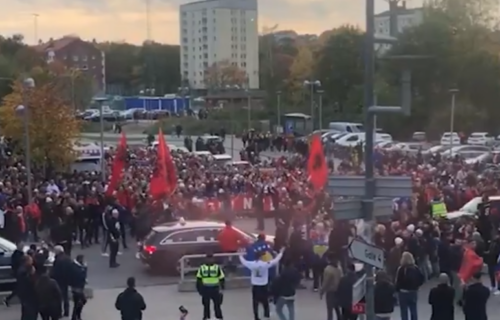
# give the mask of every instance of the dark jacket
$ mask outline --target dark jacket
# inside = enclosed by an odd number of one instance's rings
[[[141,294],[134,288],[128,287],[123,292],[118,295],[115,304],[115,308],[120,311],[122,320],[142,320],[142,312],[146,309],[146,305],[144,300]]]
[[[69,284],[72,288],[74,290],[83,290],[86,284],[87,280],[87,266],[83,265],[79,263],[76,260],[71,263],[71,280]]]
[[[17,284],[17,294],[21,301],[31,304],[35,304],[36,302],[35,286],[34,267],[32,266],[21,266],[18,271]]]
[[[119,225],[119,221],[117,218],[111,217],[107,220],[108,234],[108,235],[112,241],[117,242],[120,237],[121,233],[120,232]]]
[[[273,282],[271,286],[271,292],[272,296],[276,299],[279,297],[291,297],[295,296],[296,292],[296,288],[297,288],[299,284],[301,279],[301,275],[298,270],[293,267],[286,267],[280,274]]]
[[[450,263],[451,271],[458,272],[460,269],[462,264],[463,256],[464,251],[463,246],[454,244],[450,246]]]
[[[56,314],[61,314],[62,299],[62,295],[59,286],[55,280],[44,274],[39,276],[38,277],[36,283],[35,290],[37,298],[37,303],[39,310],[45,311],[49,311]]]
[[[70,278],[71,276],[72,262],[68,256],[64,252],[56,255],[51,271],[50,275],[58,284],[62,288],[69,286]]]
[[[337,299],[339,307],[348,308],[352,307],[353,286],[357,279],[355,272],[349,272],[343,276],[340,280],[337,291]]]
[[[440,284],[429,291],[428,302],[431,305],[432,311],[430,320],[454,320],[454,300],[455,290],[450,286],[446,284]]]
[[[396,279],[395,284],[397,292],[402,290],[407,291],[414,291],[418,290],[421,285],[422,285],[424,281],[424,277],[422,273],[418,267],[414,265],[405,265],[399,267],[396,274]]]
[[[395,298],[394,300],[395,292],[395,288],[393,284],[387,281],[378,281],[375,285],[374,298],[375,310],[375,314],[389,314],[394,312]]]
[[[24,252],[20,250],[16,249],[13,253],[11,257],[11,265],[12,273],[14,276],[18,274],[18,271],[22,263],[24,255]]]
[[[488,320],[486,305],[490,295],[490,290],[481,283],[475,283],[470,285],[464,290],[463,299],[463,309],[465,317],[465,320]]]

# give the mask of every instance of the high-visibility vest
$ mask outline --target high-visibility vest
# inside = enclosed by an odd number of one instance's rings
[[[199,268],[197,272],[197,276],[196,277],[201,280],[203,285],[206,286],[217,286],[220,284],[220,280],[224,278],[224,274],[221,268],[217,265],[208,265],[204,264],[199,267]]]
[[[432,212],[432,216],[438,218],[445,218],[447,213],[447,209],[445,203],[441,201],[437,202],[432,202],[431,204]]]

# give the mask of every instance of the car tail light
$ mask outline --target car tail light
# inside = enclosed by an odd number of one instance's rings
[[[156,246],[145,246],[144,249],[144,251],[150,255],[152,254],[157,250]]]

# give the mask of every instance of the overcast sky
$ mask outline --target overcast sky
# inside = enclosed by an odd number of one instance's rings
[[[7,35],[18,33],[24,34],[27,43],[33,43],[35,38],[33,13],[38,14],[38,37],[45,41],[51,37],[55,38],[68,34],[75,34],[85,39],[91,39],[117,41],[123,40],[134,43],[141,43],[146,37],[146,17],[145,0],[0,0],[0,34]],[[325,30],[347,23],[362,26],[364,22],[364,0],[259,0],[259,31],[265,26],[272,26],[278,24],[280,30],[293,29],[300,33],[313,33],[318,34]],[[151,26],[153,39],[160,42],[176,44],[179,38],[178,9],[180,4],[191,2],[190,0],[151,0],[152,6]],[[377,12],[386,10],[388,6],[384,0],[375,0]],[[421,4],[423,0],[410,0],[408,6],[414,7]]]

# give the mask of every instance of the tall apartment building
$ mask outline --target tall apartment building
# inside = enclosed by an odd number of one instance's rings
[[[259,62],[258,39],[258,9],[257,0],[204,0],[185,4],[180,6],[180,43],[181,61],[180,70],[182,79],[189,82],[189,86],[194,89],[207,89],[204,81],[205,77],[205,70],[216,63],[223,61],[229,61],[233,66],[237,66],[245,72],[248,79],[248,89],[259,89]]]
[[[403,32],[405,28],[412,27],[418,25],[422,23],[424,17],[424,13],[422,8],[414,8],[408,9],[405,2],[403,2],[403,5],[395,8],[396,12],[397,22],[397,32],[398,34]],[[375,31],[375,35],[382,36],[390,36],[391,34],[390,19],[391,13],[389,10],[375,15],[375,25],[374,27]],[[389,44],[375,44],[375,50],[380,54],[384,53],[392,46]]]

